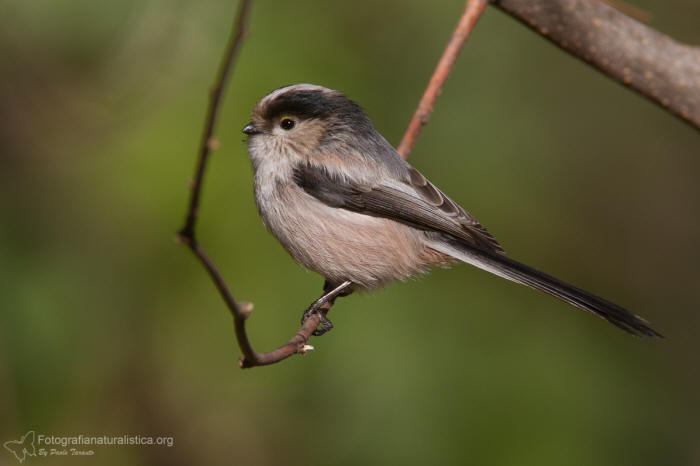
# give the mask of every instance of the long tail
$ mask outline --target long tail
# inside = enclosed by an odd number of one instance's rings
[[[647,321],[640,317],[613,303],[564,282],[542,272],[497,253],[487,251],[467,243],[450,238],[432,242],[429,247],[499,276],[515,282],[549,294],[574,306],[592,313],[631,334],[640,337],[651,337],[664,338],[661,334],[649,327]]]

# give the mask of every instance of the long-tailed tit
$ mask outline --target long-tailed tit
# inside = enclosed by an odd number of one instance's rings
[[[627,332],[640,336],[661,337],[644,320],[619,306],[505,256],[499,243],[476,219],[432,184],[417,170],[402,159],[391,145],[379,134],[361,108],[338,91],[308,84],[299,84],[278,89],[263,97],[253,109],[250,123],[244,127],[254,171],[255,198],[260,215],[266,227],[298,263],[322,275],[326,281],[324,298],[328,301],[357,289],[368,290],[424,273],[432,267],[464,262],[509,280],[549,294],[572,305],[593,313]],[[321,314],[322,333],[331,326]]]

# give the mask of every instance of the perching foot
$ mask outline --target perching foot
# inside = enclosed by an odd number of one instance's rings
[[[345,281],[340,285],[334,288],[332,288],[327,282],[324,287],[324,295],[318,299],[304,311],[301,321],[302,325],[305,323],[308,318],[314,314],[317,314],[319,318],[319,327],[313,331],[313,336],[321,336],[333,328],[333,325],[326,315],[337,296],[346,294],[340,294],[351,285],[351,282]]]

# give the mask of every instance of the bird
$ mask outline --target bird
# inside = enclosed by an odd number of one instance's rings
[[[613,303],[506,256],[500,244],[476,218],[445,194],[399,155],[393,147],[376,129],[362,108],[339,91],[312,84],[295,84],[276,89],[263,97],[255,104],[248,123],[243,128],[252,165],[255,204],[265,226],[297,263],[319,274],[325,279],[324,294],[304,312],[302,323],[312,314],[318,314],[320,325],[313,333],[319,336],[333,327],[322,309],[324,304],[357,291],[371,291],[390,283],[421,275],[436,267],[449,267],[459,263],[466,263],[511,281],[551,295],[571,305],[589,312],[638,337],[663,337],[646,320]]]

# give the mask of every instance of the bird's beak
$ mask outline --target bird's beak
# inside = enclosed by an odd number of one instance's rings
[[[243,133],[250,136],[258,134],[261,132],[254,126],[252,122],[249,122],[242,130]]]

